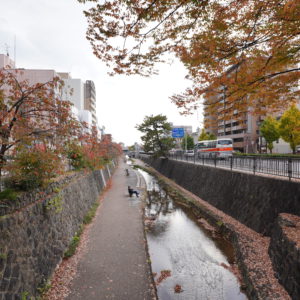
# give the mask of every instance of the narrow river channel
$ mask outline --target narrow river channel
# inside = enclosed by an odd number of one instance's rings
[[[243,300],[248,298],[240,290],[240,286],[239,282],[233,273],[226,269],[226,266],[230,266],[230,259],[220,247],[219,247],[199,224],[196,218],[174,202],[159,186],[155,178],[140,169],[139,171],[145,179],[147,185],[148,197],[145,212],[145,217],[147,225],[147,238],[152,270],[155,275],[154,280],[156,281],[159,300],[178,299],[191,300],[195,299],[200,300]]]

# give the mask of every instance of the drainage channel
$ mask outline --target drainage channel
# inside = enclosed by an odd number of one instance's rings
[[[191,300],[195,299],[208,300],[243,300],[247,299],[246,295],[241,291],[239,282],[237,278],[230,270],[230,265],[233,261],[233,249],[225,242],[215,241],[199,223],[195,217],[186,209],[176,204],[160,187],[154,177],[143,171],[139,170],[146,182],[148,196],[145,211],[145,217],[147,228],[146,234],[154,279],[156,281],[158,300],[178,299]]]

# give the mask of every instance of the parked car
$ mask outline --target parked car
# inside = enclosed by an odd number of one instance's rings
[[[182,156],[184,154],[184,150],[178,149],[175,150],[175,155],[180,156]]]
[[[194,156],[194,150],[186,150],[184,154],[186,156]]]

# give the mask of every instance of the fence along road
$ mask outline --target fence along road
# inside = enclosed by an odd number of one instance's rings
[[[254,174],[266,174],[279,176],[288,178],[290,181],[292,178],[299,179],[300,177],[300,158],[271,157],[253,156],[238,156],[228,157],[224,159],[217,158],[199,157],[197,155],[189,156],[183,154],[179,155],[174,154],[170,154],[167,158],[171,159],[183,161],[210,166],[224,168],[232,170],[238,170],[243,171],[250,172]]]

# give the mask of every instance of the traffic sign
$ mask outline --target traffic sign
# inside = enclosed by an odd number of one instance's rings
[[[183,138],[184,136],[184,128],[173,128],[172,131],[172,137],[175,138]]]

